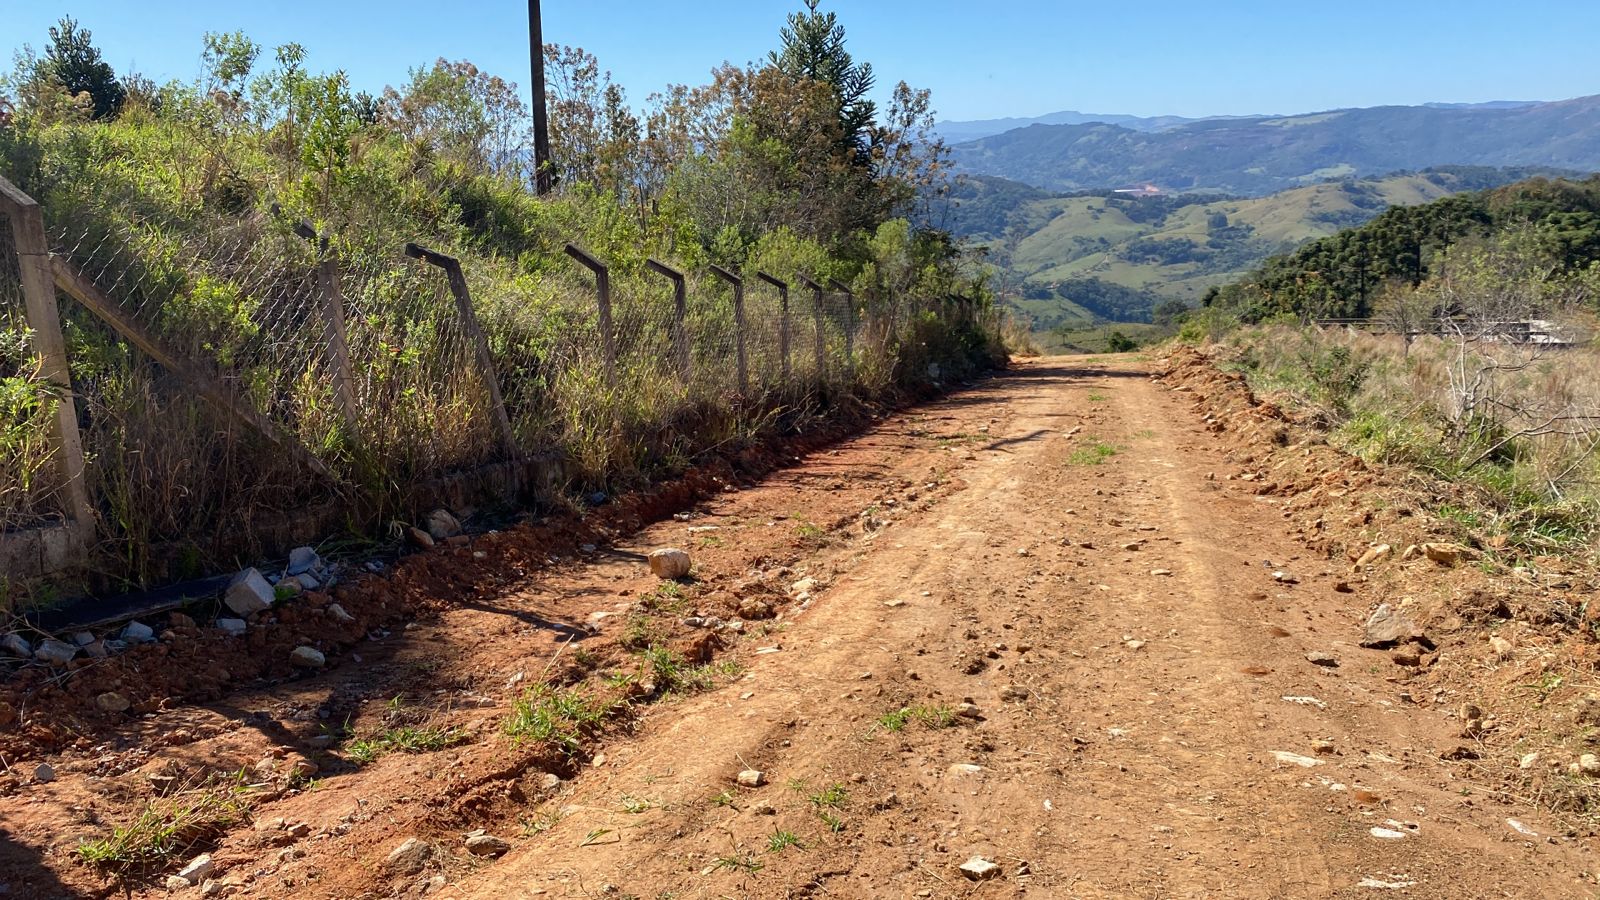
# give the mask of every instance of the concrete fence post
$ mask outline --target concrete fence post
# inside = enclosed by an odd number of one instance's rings
[[[293,226],[297,235],[313,243],[318,253],[317,278],[319,305],[324,327],[324,349],[336,402],[353,438],[359,438],[359,415],[347,337],[338,259],[330,250],[330,244],[326,235],[319,235],[309,223],[302,221]]]
[[[824,311],[824,289],[819,283],[803,275],[798,275],[798,280],[813,292],[813,310],[815,333],[815,353],[816,375],[819,382],[825,380],[827,375],[826,354],[826,331]]]
[[[738,390],[741,396],[749,396],[748,365],[746,342],[746,328],[744,304],[744,283],[741,277],[719,266],[711,265],[710,271],[730,284],[733,294],[733,308],[734,316]]]
[[[414,243],[407,243],[404,248],[405,256],[418,259],[445,271],[450,289],[456,304],[458,318],[473,347],[477,365],[490,398],[490,412],[504,451],[509,456],[518,456],[518,449],[514,433],[504,402],[497,374],[487,340],[478,322],[461,265],[457,259],[422,247]]]
[[[94,517],[85,479],[85,462],[55,286],[42,211],[37,202],[5,179],[0,177],[0,213],[9,219],[18,260],[27,323],[32,335],[32,346],[40,360],[40,374],[56,388],[59,394],[51,441],[64,493],[64,511],[80,549],[86,545],[94,530]]]
[[[855,362],[854,351],[854,342],[856,327],[856,318],[857,314],[854,295],[850,288],[836,279],[830,279],[830,284],[835,290],[844,294],[846,299],[847,317],[845,329],[846,351],[846,362],[853,367]]]
[[[652,258],[646,260],[646,267],[672,282],[674,289],[674,318],[672,335],[674,351],[681,379],[686,386],[690,381],[692,376],[691,358],[686,325],[687,301],[685,274]]]
[[[789,300],[789,287],[787,283],[769,274],[757,271],[757,277],[777,289],[780,300],[780,324],[779,333],[780,355],[780,379],[786,386],[791,379],[791,367],[790,348],[791,342]]]
[[[609,268],[597,258],[575,244],[569,242],[565,247],[565,252],[595,275],[599,323],[604,358],[606,382],[609,387],[615,388],[617,381],[616,367],[617,355],[609,279]]]

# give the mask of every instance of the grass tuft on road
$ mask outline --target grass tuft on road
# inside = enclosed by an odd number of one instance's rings
[[[1100,465],[1107,459],[1117,454],[1119,450],[1116,446],[1096,439],[1090,439],[1089,443],[1074,450],[1068,459],[1068,464],[1076,466],[1089,466]]]
[[[190,855],[196,847],[214,840],[245,820],[248,809],[238,785],[214,785],[180,795],[157,799],[147,804],[131,822],[113,827],[108,837],[83,842],[75,849],[79,858],[94,867],[121,875],[163,868]]]
[[[351,760],[362,765],[370,764],[382,756],[395,752],[411,754],[418,754],[438,751],[468,741],[468,733],[456,728],[448,728],[404,726],[385,730],[369,736],[355,739],[345,744],[345,749]]]
[[[569,755],[576,755],[582,748],[583,741],[598,731],[617,704],[587,695],[575,689],[554,689],[546,685],[539,685],[527,691],[514,705],[503,725],[505,733],[517,742],[530,741],[554,745]]]

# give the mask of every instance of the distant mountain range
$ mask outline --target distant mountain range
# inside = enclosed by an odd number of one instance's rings
[[[977,140],[1033,125],[1074,125],[1096,123],[1116,125],[1140,132],[1157,132],[1192,123],[1228,120],[1282,118],[1278,115],[1217,116],[1200,117],[1166,116],[1141,117],[1132,115],[1085,113],[1069,110],[1032,117],[1014,117],[980,120],[946,120],[937,122],[933,130],[951,145]],[[1541,101],[1490,101],[1475,103],[1454,103],[1438,102],[1423,104],[1426,109],[1511,109],[1536,105]]]
[[[1093,123],[1111,124],[1142,132],[1154,132],[1190,123],[1213,120],[1175,116],[1142,117],[1129,115],[1084,113],[1074,111],[1063,111],[1032,118],[1007,118],[967,121],[941,121],[935,124],[935,131],[949,144],[953,145],[976,140],[1035,125],[1077,125]]]
[[[958,172],[1002,177],[1052,191],[1091,190],[1150,184],[1169,192],[1213,192],[1257,196],[1339,177],[1364,177],[1444,165],[1504,166],[1543,166],[1582,171],[1600,170],[1600,95],[1555,102],[1504,101],[1337,110],[1299,115],[1199,119],[1096,116],[1069,111],[1035,119],[940,123],[939,129],[948,141],[1025,120],[1031,124],[953,144],[952,158]]]

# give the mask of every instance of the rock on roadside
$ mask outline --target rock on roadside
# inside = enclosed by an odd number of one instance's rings
[[[973,881],[983,881],[997,877],[1001,870],[997,864],[980,856],[974,856],[966,862],[960,865],[959,869],[966,878]]]
[[[230,609],[241,617],[269,609],[277,597],[274,588],[256,568],[249,568],[237,573],[224,593],[224,602]]]
[[[420,839],[413,837],[407,839],[393,850],[385,860],[385,868],[402,875],[411,875],[421,871],[431,855],[431,847]]]
[[[119,713],[127,711],[132,706],[131,702],[125,695],[115,692],[105,692],[96,697],[95,702],[98,709],[108,713]]]
[[[45,639],[34,651],[35,658],[54,667],[64,667],[77,655],[79,648],[75,645],[53,639]]]
[[[289,576],[297,576],[308,573],[321,565],[321,559],[314,549],[310,547],[299,547],[291,551],[285,574]]]
[[[10,633],[0,639],[0,649],[4,649],[9,654],[25,659],[32,657],[34,651],[30,642],[20,634]]]
[[[689,555],[683,550],[672,548],[657,549],[650,553],[648,559],[651,572],[657,577],[670,580],[683,578],[689,575],[692,563]]]
[[[1422,632],[1418,625],[1407,615],[1384,603],[1375,610],[1364,625],[1361,646],[1366,648],[1385,649],[1402,642],[1422,637]]]
[[[320,651],[308,646],[298,646],[290,653],[290,662],[297,667],[306,668],[322,668],[326,663],[326,658]]]
[[[429,513],[424,522],[427,533],[437,541],[442,541],[461,534],[463,530],[461,523],[447,510],[440,508]]]
[[[510,851],[511,847],[509,842],[496,836],[487,834],[475,834],[466,838],[465,845],[468,852],[474,856],[487,857],[499,857]]]
[[[197,884],[209,877],[216,868],[210,854],[202,854],[195,858],[175,876],[182,879],[190,885]]]

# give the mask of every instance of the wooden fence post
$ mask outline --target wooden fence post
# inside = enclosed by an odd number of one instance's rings
[[[674,317],[673,336],[674,352],[682,380],[687,386],[692,376],[691,358],[686,325],[687,306],[685,277],[683,273],[652,258],[646,260],[646,266],[653,271],[669,279],[674,287]]]
[[[756,274],[759,279],[773,286],[778,290],[780,301],[780,325],[779,336],[781,365],[780,379],[786,386],[791,377],[790,342],[789,288],[787,283],[759,270]]]
[[[608,267],[591,254],[574,244],[568,243],[564,249],[567,254],[592,271],[596,278],[600,330],[603,348],[607,386],[614,388],[616,384],[616,344],[612,314]]]
[[[330,252],[330,245],[326,236],[318,234],[310,224],[302,221],[293,226],[297,235],[313,243],[318,251],[317,277],[320,309],[324,325],[324,350],[331,377],[335,399],[352,437],[359,438],[359,413],[355,392],[347,336],[337,256]]]
[[[474,347],[477,364],[490,396],[491,412],[503,447],[508,456],[519,456],[514,432],[507,413],[490,349],[473,309],[470,293],[459,261],[455,258],[429,250],[408,242],[404,248],[405,256],[419,259],[444,270],[457,307],[458,317]]]
[[[37,202],[0,176],[0,213],[9,219],[18,261],[27,323],[33,335],[32,344],[41,361],[41,375],[59,390],[52,443],[65,495],[65,513],[81,546],[93,535],[94,517],[86,485],[84,456],[56,294],[42,212]]]
[[[737,368],[737,384],[740,396],[749,396],[748,366],[745,331],[746,333],[743,278],[719,266],[711,265],[710,269],[714,274],[728,282],[732,286],[733,298]]]
[[[813,292],[813,304],[815,335],[815,349],[817,380],[824,381],[827,373],[826,356],[826,330],[824,314],[824,290],[820,284],[802,274],[797,278]]]
[[[854,366],[854,340],[856,328],[856,312],[854,295],[850,288],[836,279],[830,279],[830,284],[834,289],[843,293],[846,299],[847,313],[847,320],[845,329],[846,349],[846,359],[850,366]]]

